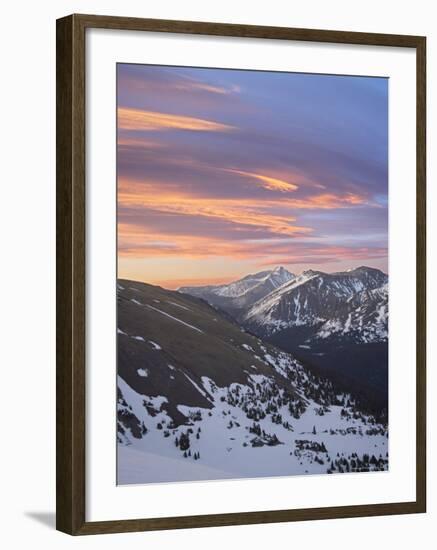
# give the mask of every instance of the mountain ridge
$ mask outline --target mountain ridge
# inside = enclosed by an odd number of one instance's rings
[[[314,373],[329,377],[343,391],[350,391],[374,411],[388,408],[388,328],[389,310],[388,275],[378,269],[367,266],[360,266],[349,270],[327,273],[311,269],[306,270],[259,299],[241,307],[228,308],[226,301],[213,306],[226,312],[248,331],[305,362]],[[209,301],[209,296],[203,295],[204,300]]]
[[[282,330],[293,327],[319,327],[321,331],[319,337],[326,339],[329,330],[346,338],[364,343],[368,341],[384,341],[387,337],[388,309],[388,276],[379,269],[363,265],[349,270],[328,273],[317,270],[309,269],[296,276],[279,265],[275,269],[247,275],[228,284],[191,287],[181,287],[178,292],[202,298],[215,307],[221,309],[231,315],[240,323],[248,329],[263,337],[272,335]],[[376,290],[385,288],[379,300]],[[377,322],[379,326],[378,330],[372,330],[372,324]],[[361,306],[366,307],[362,316],[358,314]],[[310,337],[317,338],[317,329]],[[369,292],[373,292],[374,296],[371,301]],[[374,312],[370,310],[373,304]],[[355,312],[351,311],[355,306]]]
[[[118,480],[119,484],[302,474],[386,470],[388,463],[386,421],[361,410],[352,395],[337,390],[328,378],[314,374],[301,361],[248,332],[235,321],[201,299],[152,285],[119,279],[117,287],[118,392],[117,398]]]
[[[265,296],[285,283],[295,278],[295,275],[291,273],[281,266],[278,266],[272,270],[267,270],[252,274],[249,274],[237,280],[226,284],[218,285],[211,285],[192,287],[182,287],[177,290],[182,294],[187,294],[203,298],[211,304],[223,309],[229,313],[236,315],[239,311]]]
[[[258,301],[240,315],[243,324],[264,335],[270,335],[276,332],[296,326],[317,326],[343,315],[345,310],[349,311],[351,301],[359,307],[359,295],[365,296],[366,291],[373,291],[388,284],[388,276],[378,269],[362,266],[351,270],[331,273],[309,270],[305,271],[294,280],[283,285]],[[355,327],[358,332],[364,327],[362,320]]]

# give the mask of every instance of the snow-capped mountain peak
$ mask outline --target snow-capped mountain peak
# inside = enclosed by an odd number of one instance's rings
[[[319,337],[326,338],[328,334],[352,335],[352,327],[357,328],[353,335],[357,337],[357,331],[368,334],[363,341],[368,341],[370,332],[373,338],[387,338],[387,275],[379,270],[363,266],[349,271],[329,273],[311,270],[306,270],[292,281],[285,284],[259,300],[243,313],[243,321],[250,329],[263,336],[267,336],[296,327],[311,327],[323,327]],[[378,330],[367,330],[369,325],[378,322]],[[360,315],[365,309],[366,315]],[[356,323],[351,324],[354,318]],[[381,311],[380,316],[376,311]]]
[[[276,287],[280,286],[286,283],[295,279],[296,275],[290,272],[282,266],[276,266],[271,272],[268,278]]]
[[[272,270],[263,271],[247,275],[242,278],[227,284],[213,286],[187,287],[180,287],[179,292],[202,298],[211,304],[232,313],[248,307],[257,301],[283,285],[295,279],[295,275],[291,273],[281,266],[277,266]]]
[[[378,269],[366,266],[361,266],[344,271],[328,273],[312,269],[307,269],[297,276],[289,272],[282,266],[277,266],[273,269],[251,274],[225,285],[200,287],[185,287],[179,291],[199,297],[230,314],[248,329],[262,337],[279,337],[283,332],[293,349],[301,344],[307,346],[309,342],[332,339],[365,343],[376,342],[386,342],[388,337],[388,299],[387,290],[388,276]]]
[[[307,269],[309,270],[304,270],[301,275],[302,276],[308,278],[315,276],[322,275],[323,275],[323,272],[311,269]]]
[[[276,266],[271,272],[270,276],[276,279],[281,280],[284,282],[286,282],[294,278],[295,276],[282,266]]]
[[[283,266],[276,266],[273,270],[265,271],[248,275],[234,282],[213,288],[211,291],[221,296],[236,297],[244,295],[255,287],[261,285],[266,285],[266,290],[272,290],[295,278],[295,275],[289,272]],[[270,285],[270,289],[268,287]]]
[[[314,373],[300,360],[247,332],[242,327],[202,300],[154,286],[127,280],[118,280],[118,363],[117,396],[118,484],[146,483],[286,475],[381,471],[388,468],[388,435],[385,412],[365,410],[350,392],[336,387],[329,379]]]

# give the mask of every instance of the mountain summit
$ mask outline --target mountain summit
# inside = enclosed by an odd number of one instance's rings
[[[309,269],[296,276],[288,272],[285,268],[278,266],[272,270],[249,275],[228,285],[185,288],[180,291],[202,298],[214,307],[231,315],[245,330],[307,362],[318,372],[329,376],[345,391],[351,391],[379,409],[386,407],[388,356],[388,276],[380,270],[366,266],[362,266],[344,271],[329,273]]]
[[[247,332],[238,324],[203,300],[148,284],[118,279],[117,291],[118,309],[117,327],[118,355],[117,402],[118,484],[126,484],[287,475],[380,471],[388,469],[386,417],[364,410],[348,391],[343,393],[327,378],[315,374],[300,360]],[[267,281],[276,277],[271,273],[253,275],[248,278]]]
[[[280,265],[273,269],[251,274],[228,284],[214,286],[182,287],[178,292],[201,298],[210,304],[230,314],[242,324],[263,338],[268,337],[286,330],[295,345],[302,343],[301,338],[327,340],[333,337],[364,343],[387,340],[388,296],[387,286],[388,276],[379,269],[363,266],[340,272],[328,273],[311,269],[306,270],[297,276]],[[291,334],[289,329],[297,329]]]
[[[302,335],[302,327],[306,327],[306,338],[327,338],[333,335],[353,338],[364,343],[387,338],[387,275],[377,269],[363,266],[349,271],[331,273],[309,270],[305,271],[292,281],[284,284],[252,305],[242,316],[242,322],[262,337],[297,327]],[[368,326],[378,323],[378,331],[372,331]]]
[[[283,266],[278,266],[271,270],[262,271],[254,274],[250,274],[236,281],[226,284],[214,286],[182,287],[179,290],[180,293],[187,294],[197,297],[202,298],[212,305],[220,308],[234,315],[247,308],[273,291],[288,282],[293,280],[297,277],[288,271]]]

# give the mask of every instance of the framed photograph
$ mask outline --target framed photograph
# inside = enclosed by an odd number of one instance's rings
[[[57,21],[57,529],[73,535],[426,512],[425,274],[426,48],[425,37],[81,15],[72,15]]]

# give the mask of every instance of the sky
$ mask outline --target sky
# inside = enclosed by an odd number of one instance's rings
[[[281,265],[295,273],[310,269],[334,272],[365,265],[388,270],[388,80],[384,78],[122,64],[117,64],[117,190],[118,212],[118,276],[173,288],[185,285],[219,284]]]

